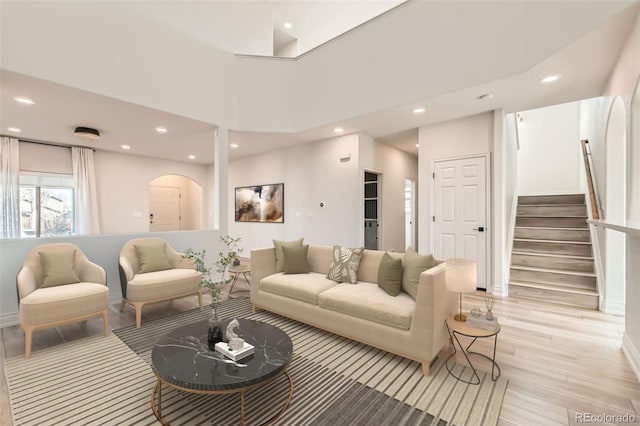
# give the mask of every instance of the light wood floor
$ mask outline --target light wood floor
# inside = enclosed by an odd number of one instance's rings
[[[620,348],[624,322],[622,318],[595,311],[512,298],[497,298],[493,310],[502,327],[498,340],[497,360],[509,382],[500,417],[500,425],[508,426],[515,425],[531,426],[540,425],[577,425],[576,413],[606,414],[611,415],[631,413],[636,415],[636,424],[640,424],[640,384],[631,369]],[[96,319],[80,323],[34,333],[34,352],[44,348],[102,333],[102,320]],[[2,329],[0,344],[0,358],[24,355],[24,336],[21,330],[16,326]],[[144,307],[143,322],[155,318],[169,315],[198,306],[195,297]],[[130,308],[119,314],[117,305],[112,305],[110,315],[110,326],[115,329],[135,324],[134,310]],[[12,426],[4,370],[0,380],[0,425]],[[464,296],[463,309],[468,310],[475,307],[484,309],[484,292]],[[481,339],[473,347],[490,355],[491,345],[488,339]],[[489,365],[473,358],[474,364],[485,370]],[[236,288],[248,288],[240,280]]]

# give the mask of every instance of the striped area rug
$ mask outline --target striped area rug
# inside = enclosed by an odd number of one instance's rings
[[[249,301],[245,299],[226,300],[222,306],[222,317],[244,317],[271,323],[286,331],[294,342],[294,354],[289,370],[294,383],[294,396],[289,408],[276,424],[281,425],[493,425],[497,423],[507,383],[504,377],[493,383],[487,374],[481,374],[481,386],[467,385],[452,378],[447,372],[442,359],[435,362],[430,377],[423,377],[420,364],[265,311],[252,314]],[[196,309],[145,323],[140,330],[133,326],[114,331],[115,336],[90,338],[35,353],[30,360],[16,357],[5,362],[15,425],[73,424],[157,425],[150,408],[150,395],[154,380],[150,367],[150,352],[155,341],[173,328],[208,318],[211,311]],[[163,413],[172,425],[236,425],[240,423],[239,395],[210,396],[185,394],[165,387],[163,391]],[[284,376],[268,385],[247,394],[246,411],[248,425],[260,424],[272,417],[286,401],[289,385]],[[456,370],[468,378],[472,374],[460,365],[455,365]]]

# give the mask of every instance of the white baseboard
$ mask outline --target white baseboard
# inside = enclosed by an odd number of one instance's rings
[[[0,328],[11,327],[9,326],[19,325],[19,311],[14,311],[16,312],[4,313],[0,314]],[[117,304],[121,302],[122,297],[121,292],[110,292],[109,303],[111,305]]]
[[[626,356],[638,380],[640,381],[640,351],[634,345],[627,333],[624,332],[622,342],[622,349]]]
[[[614,302],[606,300],[606,296],[605,299],[602,303],[602,311],[608,314],[623,316],[625,315],[625,302]]]
[[[14,311],[16,312],[4,313],[0,314],[0,328],[10,327],[11,326],[18,325],[19,323],[19,315],[18,311]]]

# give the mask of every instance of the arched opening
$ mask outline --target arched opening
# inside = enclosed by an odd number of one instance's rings
[[[631,106],[631,136],[627,151],[627,219],[636,222],[640,221],[640,78],[639,76],[636,86],[635,92],[632,99]]]
[[[178,175],[164,175],[152,180],[149,184],[149,232],[156,232],[165,231],[198,230],[202,229],[203,194],[202,186],[192,179]]]
[[[608,222],[619,224],[624,224],[626,220],[626,109],[622,98],[616,96],[611,108],[606,129],[606,190],[604,218]],[[626,238],[626,234],[607,228],[606,233],[605,280],[606,284],[605,297],[605,310],[614,313],[624,313]]]

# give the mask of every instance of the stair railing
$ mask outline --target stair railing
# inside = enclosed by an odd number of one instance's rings
[[[588,202],[591,219],[595,220],[599,220],[603,218],[601,207],[598,198],[597,189],[594,177],[591,151],[588,140],[581,140],[582,151],[584,160],[587,183],[589,194]],[[589,227],[594,260],[594,266],[596,274],[596,280],[599,297],[599,310],[602,311],[604,306],[604,294],[605,288],[601,254],[599,246],[599,241],[598,234],[594,226],[590,223]]]
[[[595,183],[593,169],[592,158],[588,140],[581,140],[582,150],[587,180],[587,184],[589,193],[590,206],[593,220],[598,220],[602,218],[602,213],[600,204],[598,200],[597,188]]]

